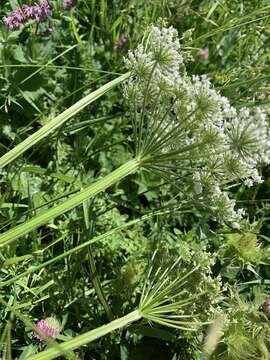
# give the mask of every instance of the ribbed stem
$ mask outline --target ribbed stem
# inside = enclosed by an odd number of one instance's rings
[[[28,137],[14,148],[8,152],[0,158],[0,169],[2,168],[14,160],[28,149],[41,140],[60,126],[80,111],[85,107],[103,95],[117,85],[121,83],[129,77],[131,73],[126,73],[111,81],[83,98],[50,121],[33,134]]]
[[[48,360],[53,359],[68,351],[70,351],[89,343],[117,329],[122,328],[128,325],[133,322],[138,321],[142,317],[139,311],[137,309],[123,317],[115,320],[107,324],[90,331],[64,343],[60,344],[56,347],[50,348],[28,358],[28,360]]]
[[[54,218],[72,209],[83,202],[85,200],[94,196],[100,192],[105,190],[109,187],[116,183],[130,174],[136,172],[139,167],[139,161],[136,159],[132,159],[108,175],[92,184],[82,190],[77,194],[68,199],[62,203],[33,218],[26,222],[11,229],[0,235],[0,248],[16,240],[20,237],[26,234],[44,224],[45,224]]]
[[[172,210],[166,210],[164,211],[158,211],[148,214],[125,223],[117,227],[112,229],[105,233],[95,237],[89,240],[84,242],[77,246],[72,248],[69,250],[47,261],[36,266],[31,266],[24,272],[6,281],[0,282],[0,289],[11,284],[16,282],[20,279],[25,277],[32,273],[37,272],[37,271],[63,259],[69,256],[79,252],[83,249],[87,247],[91,244],[101,241],[103,241],[113,236],[117,232],[152,218],[154,216],[168,214]]]

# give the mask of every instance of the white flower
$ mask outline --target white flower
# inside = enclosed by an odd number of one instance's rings
[[[225,185],[232,185],[241,181],[248,187],[263,181],[257,170],[258,165],[265,163],[270,163],[270,138],[269,129],[265,112],[261,109],[250,110],[246,108],[236,110],[226,97],[220,95],[213,87],[206,75],[189,77],[186,73],[183,62],[183,58],[176,30],[171,27],[161,29],[151,26],[141,45],[134,51],[129,53],[125,62],[132,74],[131,79],[125,84],[124,95],[131,105],[131,116],[133,117],[136,154],[145,168],[167,176],[180,175],[185,170],[185,180],[191,184],[191,189],[204,205],[210,209],[214,218],[221,222],[229,222],[237,229],[244,214],[242,210],[235,210],[235,201],[229,198],[227,192],[223,190]]]
[[[253,186],[253,182],[252,179],[248,178],[244,180],[244,184],[248,187],[252,187]]]

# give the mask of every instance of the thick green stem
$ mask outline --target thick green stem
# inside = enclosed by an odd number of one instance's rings
[[[89,343],[117,329],[122,328],[128,325],[133,322],[138,321],[142,316],[138,310],[136,310],[121,318],[115,320],[107,324],[97,328],[77,337],[64,343],[60,344],[56,347],[53,347],[39,353],[28,358],[28,360],[48,360],[53,359],[67,352]]]
[[[130,174],[136,172],[139,167],[139,161],[135,159],[132,159],[108,175],[85,188],[75,195],[68,199],[62,203],[33,218],[26,222],[11,229],[0,235],[0,248],[16,240],[20,237],[26,234],[44,224],[45,224],[54,218],[72,209],[80,204],[85,200],[92,197],[101,192],[105,190],[109,187],[116,183]]]
[[[60,114],[43,126],[37,131],[19,144],[0,158],[0,169],[7,165],[23,153],[28,149],[41,140],[60,126],[88,105],[125,80],[130,76],[130,73],[125,73],[127,74],[122,75],[101,87],[95,91],[86,96],[82,99]]]
[[[11,284],[16,282],[20,279],[25,277],[32,273],[39,271],[39,270],[48,266],[78,252],[87,247],[91,244],[101,241],[103,241],[109,238],[117,232],[139,223],[140,222],[148,220],[155,216],[167,214],[171,212],[171,210],[166,210],[164,211],[158,211],[142,216],[142,217],[123,224],[117,227],[112,229],[105,233],[95,237],[75,247],[74,247],[67,251],[47,261],[36,266],[31,266],[24,272],[6,281],[0,282],[0,289]],[[186,211],[181,211],[184,212]]]

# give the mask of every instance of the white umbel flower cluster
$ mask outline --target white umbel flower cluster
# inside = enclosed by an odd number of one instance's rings
[[[180,45],[177,32],[173,27],[160,29],[152,26],[148,36],[145,40],[145,44],[141,44],[132,52],[130,51],[128,56],[125,60],[126,67],[130,69],[134,75],[139,81],[134,83],[134,79],[131,79],[125,87],[124,92],[127,99],[136,99],[136,105],[140,105],[140,101],[145,103],[145,96],[150,103],[152,100],[156,100],[160,91],[171,98],[174,84],[176,79],[179,77],[179,70],[181,66],[184,66],[180,50]],[[133,97],[129,96],[131,91]],[[145,92],[146,86],[148,90]]]
[[[243,214],[242,210],[235,211],[235,203],[224,190],[225,185],[231,185],[242,181],[247,187],[263,181],[257,169],[260,164],[268,164],[270,160],[270,137],[266,115],[262,109],[249,110],[245,108],[238,110],[231,106],[229,100],[217,93],[206,76],[187,76],[176,30],[171,27],[162,29],[152,26],[141,44],[134,51],[129,53],[125,63],[127,67],[131,72],[131,77],[124,87],[124,95],[131,107],[131,115],[133,120],[136,150],[136,156],[141,160],[143,167],[167,177],[182,174],[189,181],[197,199],[208,205],[217,220],[230,223],[237,228]]]

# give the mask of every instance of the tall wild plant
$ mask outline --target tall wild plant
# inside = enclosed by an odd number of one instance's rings
[[[120,81],[128,79],[123,86],[123,94],[130,108],[128,119],[132,122],[134,149],[131,159],[110,174],[81,190],[76,194],[59,204],[0,235],[0,246],[4,247],[54,218],[73,208],[129,175],[143,169],[157,174],[168,181],[178,183],[179,188],[183,187],[189,191],[183,195],[193,200],[194,204],[208,209],[216,220],[239,229],[244,215],[244,209],[236,209],[234,200],[230,199],[226,188],[243,181],[247,186],[263,181],[257,169],[259,165],[270,161],[270,150],[269,131],[265,113],[261,108],[250,111],[244,108],[238,110],[229,104],[229,100],[216,92],[207,77],[189,77],[184,64],[185,53],[181,51],[181,46],[175,29],[151,26],[147,31],[142,42],[134,51],[129,53],[125,62],[129,72],[120,78]],[[179,258],[164,270],[158,266],[154,275],[151,266],[143,288],[138,308],[129,314],[108,324],[79,336],[60,345],[56,345],[30,358],[33,359],[52,359],[63,353],[73,350],[110,332],[143,318],[147,321],[184,330],[195,330],[204,323],[195,314],[197,301],[209,290],[194,281],[193,294],[187,294],[185,287],[190,277],[200,270],[206,279],[210,269],[204,270],[200,261],[184,271],[180,277],[176,270],[179,266]],[[56,119],[49,123],[22,146],[18,145],[19,151],[14,150],[0,159],[2,167],[15,158],[58,126]],[[67,117],[78,111],[86,102],[72,106],[72,111],[67,110]],[[59,115],[58,119],[61,124],[65,121],[66,117]],[[10,311],[16,311],[11,306]]]
[[[269,132],[265,112],[260,108],[250,111],[245,108],[238,110],[231,106],[228,99],[219,95],[212,87],[210,81],[204,76],[191,78],[186,72],[180,45],[176,30],[171,27],[162,29],[152,26],[145,36],[143,41],[134,52],[130,52],[126,62],[130,72],[118,79],[130,78],[124,86],[124,95],[130,106],[130,118],[133,124],[133,135],[135,150],[132,159],[105,177],[83,189],[77,194],[56,206],[20,225],[0,235],[0,246],[4,246],[71,209],[132,173],[142,169],[156,173],[170,181],[180,178],[179,183],[188,183],[190,192],[186,195],[193,198],[194,203],[209,209],[215,219],[239,229],[244,210],[235,208],[235,203],[224,189],[242,181],[248,186],[262,181],[257,169],[259,165],[270,161],[270,149]],[[3,165],[12,160],[65,121],[89,102],[91,93],[86,100],[81,100],[56,118],[42,128],[23,143],[18,145],[19,152],[14,148],[0,160]]]

